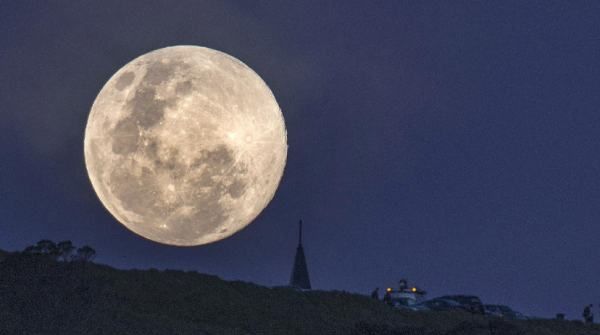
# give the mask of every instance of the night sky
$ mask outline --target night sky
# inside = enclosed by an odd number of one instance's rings
[[[89,244],[98,251],[98,262],[121,268],[166,268],[190,270],[271,286],[288,284],[296,245],[297,220],[304,219],[305,251],[314,288],[337,289],[367,294],[375,287],[393,286],[404,276],[429,292],[429,297],[454,293],[476,294],[486,303],[504,303],[527,314],[550,317],[564,311],[568,318],[579,318],[584,304],[600,302],[600,110],[600,6],[598,2],[472,1],[335,1],[32,1],[0,1],[0,249],[19,250],[43,238],[72,241],[77,245]],[[105,82],[123,65],[142,54],[158,48],[181,44],[207,46],[235,56],[255,70],[272,89],[284,114],[288,133],[288,161],[282,182],[272,202],[250,226],[230,238],[207,246],[183,248],[161,245],[136,236],[117,222],[99,202],[86,175],[83,154],[83,135],[90,107]]]

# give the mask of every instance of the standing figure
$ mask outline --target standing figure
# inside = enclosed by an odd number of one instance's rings
[[[385,295],[384,293],[383,302],[389,305],[393,305],[392,304],[391,290],[389,289],[387,289]]]
[[[371,294],[371,298],[378,300],[379,300],[379,288],[377,287],[376,289],[375,287],[375,291],[374,289]]]
[[[399,285],[399,291],[403,291],[407,289],[408,289],[408,283],[406,279],[400,279],[399,282],[398,287]]]
[[[586,306],[585,307],[583,313],[584,322],[587,323],[593,323],[593,314],[592,309],[593,305],[591,304]]]

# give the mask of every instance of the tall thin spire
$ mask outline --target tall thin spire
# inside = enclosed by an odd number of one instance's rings
[[[299,228],[298,245],[294,262],[294,265],[290,281],[290,286],[301,289],[311,289],[311,286],[305,257],[302,244],[302,219],[299,222]]]

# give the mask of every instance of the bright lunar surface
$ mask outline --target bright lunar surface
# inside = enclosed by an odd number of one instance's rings
[[[86,167],[93,186],[101,202],[118,221],[137,234],[157,242],[174,245],[189,246],[209,243],[228,237],[248,225],[267,205],[273,197],[282,176],[287,156],[287,141],[284,120],[280,109],[270,89],[254,71],[236,58],[212,49],[194,46],[176,46],[156,50],[136,58],[114,74],[101,90],[92,107],[86,128],[84,144]]]

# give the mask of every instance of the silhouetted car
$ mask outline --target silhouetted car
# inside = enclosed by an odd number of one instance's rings
[[[509,307],[504,305],[485,305],[484,308],[487,315],[513,320],[527,320],[528,318],[523,314],[513,310]]]
[[[485,314],[484,306],[481,301],[477,296],[461,295],[449,295],[447,296],[443,296],[435,299],[441,299],[446,300],[453,301],[457,303],[461,306],[467,311],[476,314]]]
[[[453,300],[449,300],[440,298],[436,298],[429,300],[411,306],[411,310],[412,309],[416,311],[424,311],[428,310],[435,311],[451,311],[456,310],[467,311],[466,307]]]

